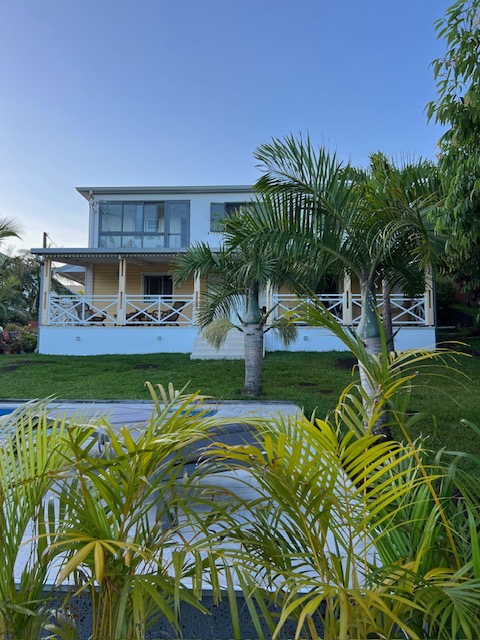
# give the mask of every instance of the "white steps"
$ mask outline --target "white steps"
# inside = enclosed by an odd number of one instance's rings
[[[227,335],[225,342],[218,351],[204,339],[201,333],[198,334],[191,354],[189,359],[198,359],[202,360],[217,359],[244,359],[244,337],[242,333],[236,329],[231,329]]]

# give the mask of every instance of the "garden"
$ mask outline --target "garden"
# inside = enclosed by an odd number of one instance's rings
[[[364,382],[352,376],[329,415],[253,421],[256,443],[228,447],[211,436],[219,424],[199,394],[176,391],[174,385],[145,385],[155,410],[150,423],[132,433],[126,428],[115,429],[107,422],[50,418],[43,402],[27,406],[2,419],[0,470],[3,562],[0,571],[0,638],[107,639],[180,638],[192,611],[200,612],[214,638],[476,638],[480,600],[479,454],[433,447],[430,438],[413,436],[420,417],[411,407],[420,370],[449,379],[459,357],[448,350],[390,355],[386,349],[374,359],[356,336],[344,333],[344,339],[376,393],[366,394]],[[384,416],[398,437],[394,441],[372,433],[374,426]],[[460,428],[478,442],[480,430],[464,420]],[[319,308],[315,312],[329,322],[326,310]]]

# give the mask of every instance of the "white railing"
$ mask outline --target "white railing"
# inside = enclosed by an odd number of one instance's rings
[[[104,296],[64,295],[51,294],[48,313],[47,324],[57,326],[169,326],[193,326],[195,316],[193,295],[146,296],[138,295],[126,295],[122,317],[118,317],[118,295]],[[397,326],[425,326],[425,296],[411,298],[395,293],[391,298],[393,324]],[[273,315],[278,316],[288,312],[295,314],[307,300],[291,294],[275,294],[273,298],[273,304],[277,305]],[[347,324],[345,294],[323,294],[318,298],[340,322]],[[361,309],[361,294],[353,294],[351,298],[352,306],[352,320],[354,325],[359,324]],[[383,310],[383,302],[381,296],[377,296],[377,307],[381,316]],[[298,323],[304,322],[299,318]]]
[[[303,299],[291,294],[273,294],[273,303],[276,304],[277,316],[293,312],[294,316],[296,311],[307,302],[308,304],[308,299]],[[324,294],[317,297],[325,306],[329,312],[341,321],[343,317],[343,305],[344,303],[343,294]]]
[[[106,296],[98,295],[91,296],[81,295],[63,295],[51,294],[47,320],[47,325],[60,326],[167,326],[193,325],[193,296],[178,295],[160,296],[125,296],[125,306],[119,318],[119,299],[117,295]]]
[[[392,318],[393,324],[397,326],[425,326],[425,296],[413,297],[407,297],[401,294],[391,294]],[[344,294],[324,294],[317,297],[335,317],[341,322],[348,324],[348,319],[345,314],[347,308],[345,303]],[[275,314],[278,316],[288,312],[294,314],[304,304],[309,301],[292,294],[275,294],[272,302],[277,305]],[[361,312],[361,294],[351,294],[352,306],[352,321],[354,326],[359,323]],[[380,316],[383,312],[383,300],[380,294],[377,298],[377,306]],[[304,322],[300,318],[297,322]]]
[[[117,314],[118,299],[116,295],[106,296],[62,295],[51,294],[47,324],[52,325],[72,326],[81,325],[115,325],[117,322],[116,312]]]
[[[160,296],[155,296],[127,295],[125,307],[126,308],[125,325],[179,325],[192,325],[194,316],[193,309],[193,296],[178,295]]]
[[[425,296],[417,297],[407,297],[402,294],[394,294],[390,295],[392,314],[392,324],[398,326],[420,326],[425,325]],[[359,324],[361,312],[361,294],[352,294],[353,320],[353,325]],[[379,294],[376,299],[377,307],[379,314],[383,315],[383,298]]]

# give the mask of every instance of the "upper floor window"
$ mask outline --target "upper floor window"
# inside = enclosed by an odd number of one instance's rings
[[[99,207],[99,247],[126,248],[179,248],[188,246],[189,237],[190,205],[189,201],[167,201],[163,202],[100,202]]]
[[[222,203],[211,203],[210,220],[210,231],[221,232],[224,230],[224,220],[229,217],[231,217],[242,207],[247,205],[247,202],[226,202]]]

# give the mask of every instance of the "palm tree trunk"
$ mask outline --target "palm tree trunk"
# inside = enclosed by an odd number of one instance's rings
[[[374,356],[378,356],[382,350],[380,325],[376,304],[375,286],[369,277],[361,278],[362,310],[360,323],[358,329],[358,334],[362,341],[367,352]],[[365,369],[361,362],[359,362],[359,371],[361,384],[369,401],[365,402],[367,414],[372,412],[375,398],[378,390],[369,378]],[[386,424],[388,421],[388,415],[385,411],[375,422],[371,428],[371,432],[376,435],[381,435],[387,439],[393,439],[390,430]]]
[[[245,366],[245,381],[243,393],[247,396],[260,396],[262,391],[263,358],[264,334],[262,316],[259,306],[259,289],[258,285],[254,285],[247,291],[247,307],[245,317],[243,321],[244,344]]]
[[[247,396],[261,396],[262,392],[263,354],[264,336],[263,327],[258,324],[249,324],[244,326],[245,371],[245,381],[243,393]]]

